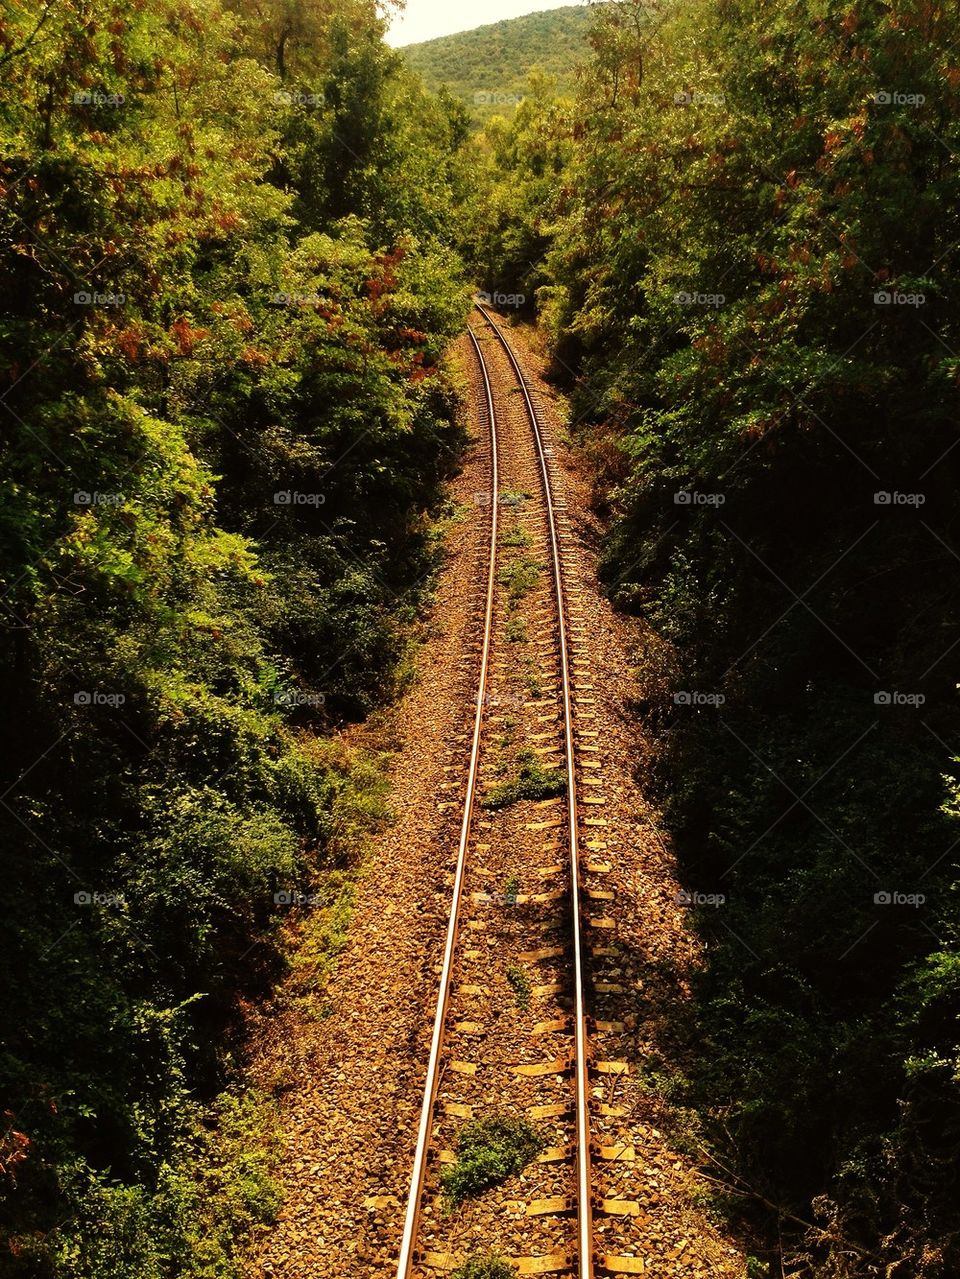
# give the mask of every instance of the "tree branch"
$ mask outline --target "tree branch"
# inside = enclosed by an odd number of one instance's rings
[[[8,51],[0,57],[0,67],[4,66],[9,61],[27,51],[34,42],[59,0],[47,0],[46,6],[33,30],[20,46]]]

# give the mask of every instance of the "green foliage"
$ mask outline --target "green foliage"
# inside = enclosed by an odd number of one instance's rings
[[[530,545],[532,541],[531,537],[520,525],[516,525],[502,532],[500,539],[501,545],[508,547],[526,547]]]
[[[448,1202],[454,1207],[469,1198],[477,1197],[492,1186],[501,1184],[511,1176],[517,1174],[544,1148],[545,1142],[535,1128],[524,1118],[494,1115],[472,1121],[461,1129],[457,1139],[456,1162],[441,1173],[441,1183]]]
[[[559,92],[573,92],[576,67],[585,60],[588,50],[587,38],[593,17],[588,7],[571,6],[509,19],[402,48],[400,52],[432,92],[444,87],[469,110],[473,121],[485,122],[495,115],[509,117],[528,89],[527,78],[534,69],[555,80]]]
[[[532,987],[529,977],[525,971],[518,965],[510,965],[506,973],[507,980],[515,995],[518,1007],[525,1010],[529,1005]]]
[[[159,1168],[157,1182],[149,1189],[121,1184],[80,1164],[62,1170],[62,1192],[72,1211],[70,1231],[54,1230],[50,1241],[55,1267],[79,1279],[121,1279],[130,1275],[156,1277],[172,1274],[241,1276],[234,1257],[234,1243],[254,1226],[273,1222],[280,1207],[279,1189],[269,1173],[269,1163],[276,1157],[272,1105],[256,1094],[224,1093],[203,1112],[183,1099],[180,1103],[184,1110],[183,1129],[170,1163]]]
[[[471,1257],[463,1265],[456,1268],[452,1273],[451,1279],[512,1279],[515,1273],[511,1266],[500,1257],[492,1254],[484,1256]]]
[[[543,565],[529,557],[525,556],[510,559],[502,565],[498,572],[498,583],[507,590],[508,606],[515,606],[523,596],[535,587],[543,570]]]
[[[522,490],[512,489],[501,489],[498,496],[499,503],[504,506],[515,507],[520,506],[525,502],[531,498],[531,494]]]
[[[3,846],[0,1101],[9,1129],[0,1140],[0,1245],[10,1279],[234,1278],[238,1240],[278,1210],[263,1158],[269,1139],[233,1093],[246,1006],[269,993],[288,965],[282,923],[315,908],[298,972],[305,1002],[327,977],[350,915],[351,873],[383,811],[382,764],[322,741],[324,733],[391,697],[410,619],[430,569],[429,514],[458,453],[457,398],[442,353],[465,316],[465,292],[448,234],[464,134],[455,110],[431,100],[381,40],[383,21],[367,0],[337,6],[236,3],[65,3],[7,8],[0,22],[5,91],[0,109],[0,280],[9,302],[0,325],[0,386],[5,426],[0,444],[0,689],[17,731],[0,742]]]
[[[612,521],[603,570],[616,602],[643,615],[650,631],[640,712],[656,748],[652,782],[659,787],[687,882],[726,896],[724,906],[692,915],[707,947],[688,1038],[695,1065],[687,1091],[722,1162],[742,1179],[751,1229],[769,1228],[769,1264],[777,1268],[784,1212],[767,1216],[766,1203],[820,1224],[819,1242],[785,1238],[785,1265],[802,1253],[810,1273],[850,1276],[893,1267],[930,1279],[958,1271],[955,1169],[959,1152],[956,803],[959,720],[949,647],[960,625],[954,577],[958,507],[956,257],[958,76],[948,53],[960,36],[957,11],[911,0],[876,7],[770,0],[747,6],[711,0],[661,8],[630,0],[595,9],[594,61],[572,112],[545,104],[536,127],[488,126],[495,219],[480,214],[465,249],[479,276],[535,293],[558,375],[570,389],[577,432],[595,464],[598,506]],[[548,155],[561,158],[553,196],[535,186]],[[883,689],[923,696],[923,705],[877,703]],[[920,507],[874,498],[919,493]],[[924,896],[900,907],[876,893]],[[536,268],[522,265],[538,235]],[[920,303],[874,300],[895,292]]]
[[[552,283],[546,260],[563,204],[567,166],[573,153],[569,137],[572,109],[569,100],[558,96],[556,83],[538,73],[531,73],[526,95],[508,121],[495,115],[474,142],[472,198],[466,199],[459,229],[461,249],[480,286],[495,297],[513,298],[515,309],[531,314],[535,300]]]
[[[566,775],[561,769],[543,768],[533,752],[524,750],[518,753],[519,770],[516,777],[508,781],[495,785],[484,796],[482,802],[483,807],[495,809],[505,807],[522,800],[540,800],[563,794],[566,789]]]
[[[528,642],[528,636],[526,619],[521,614],[513,614],[508,620],[504,631],[507,642],[524,643]]]
[[[534,657],[527,655],[524,660],[525,676],[525,685],[532,696],[538,698],[543,694],[542,671],[540,665]]]

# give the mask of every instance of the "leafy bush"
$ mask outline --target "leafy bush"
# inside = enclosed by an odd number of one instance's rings
[[[544,1147],[544,1140],[527,1119],[496,1115],[471,1121],[459,1131],[456,1149],[456,1163],[441,1173],[441,1183],[448,1201],[454,1206],[465,1199],[478,1196],[491,1187],[500,1184],[523,1169]]]
[[[565,793],[567,781],[565,772],[560,769],[544,768],[531,751],[520,751],[519,756],[520,766],[517,777],[491,787],[481,800],[483,807],[495,809],[506,807],[522,800],[538,800],[553,797]]]

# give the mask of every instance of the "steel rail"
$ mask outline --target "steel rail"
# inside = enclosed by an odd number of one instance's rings
[[[449,992],[451,983],[477,778],[492,634],[495,596],[499,498],[499,483],[496,420],[491,382],[478,340],[468,327],[478,359],[485,386],[491,454],[491,525],[483,640],[465,804],[459,839],[457,861],[431,1045],[408,1201],[397,1271],[397,1279],[407,1279],[412,1268],[431,1133],[440,1075],[440,1062],[445,1033]]]
[[[483,305],[475,304],[497,337],[511,364],[522,392],[533,429],[542,475],[557,605],[564,720],[568,808],[570,876],[574,970],[576,1105],[578,1256],[577,1279],[594,1279],[594,1260],[589,1103],[588,1095],[589,1073],[588,1029],[584,993],[585,970],[581,940],[581,904],[576,767],[573,732],[572,695],[561,558],[547,458],[540,422],[524,373],[511,346]]]

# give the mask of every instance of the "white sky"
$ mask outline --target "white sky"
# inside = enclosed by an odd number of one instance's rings
[[[505,19],[582,2],[581,0],[489,0],[407,0],[405,12],[394,18],[386,38],[390,45],[399,46],[471,29]]]

